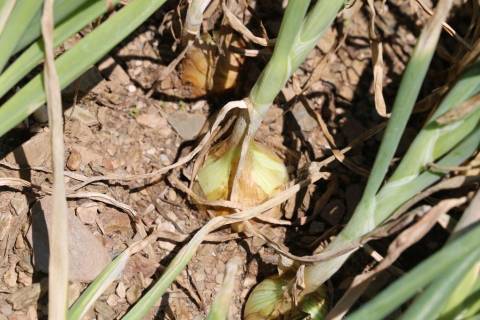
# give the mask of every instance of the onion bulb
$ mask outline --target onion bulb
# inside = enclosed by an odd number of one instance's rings
[[[251,320],[298,319],[305,319],[306,316],[310,316],[307,319],[321,320],[325,318],[327,311],[327,294],[324,286],[321,286],[320,289],[303,297],[296,308],[292,308],[293,302],[290,295],[291,289],[294,282],[294,276],[285,274],[281,276],[276,276],[266,279],[254,288],[249,297],[246,303],[244,313],[244,320]]]
[[[235,200],[245,207],[249,207],[257,205],[267,200],[283,188],[288,179],[287,170],[282,160],[266,147],[256,142],[251,142],[245,159],[245,163],[240,176],[236,182],[236,189]],[[209,201],[230,199],[232,186],[240,156],[240,146],[232,144],[227,140],[215,148],[207,158],[203,166],[198,172],[197,179],[196,191],[200,191],[203,196]],[[232,213],[231,211],[225,210],[223,211],[218,211],[216,215]],[[274,211],[277,218],[280,211],[278,209]]]

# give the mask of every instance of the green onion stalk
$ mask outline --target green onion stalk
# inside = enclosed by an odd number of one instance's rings
[[[392,312],[401,306],[430,283],[435,280],[444,278],[444,275],[449,273],[456,264],[462,268],[467,265],[480,256],[480,249],[478,246],[478,240],[480,236],[480,225],[477,224],[464,234],[449,243],[430,257],[422,262],[412,270],[394,282],[380,293],[372,300],[365,304],[352,314],[347,316],[346,319],[351,320],[361,320],[365,319],[374,320],[378,320],[385,319]],[[434,300],[439,300],[444,292],[443,288],[439,288],[440,292],[432,292]],[[440,319],[434,314],[424,314],[420,319]],[[475,316],[471,317],[459,318],[450,317],[441,319],[475,319]],[[442,287],[451,285],[446,280],[445,286],[438,282]],[[473,300],[472,302],[478,304],[478,300]],[[415,317],[407,319],[419,319]],[[420,314],[423,310],[418,309]]]
[[[0,74],[0,97],[4,96],[11,89],[24,77],[38,65],[42,61],[44,53],[42,40],[40,39],[33,43],[17,58],[12,62],[4,72]],[[54,30],[54,46],[56,47],[62,44],[68,38],[79,31],[94,20],[106,12],[108,8],[108,3],[90,0],[84,2],[84,7],[73,14],[60,23]],[[119,0],[111,0],[112,5],[118,4]]]
[[[438,41],[442,23],[447,17],[452,1],[441,1],[437,7],[437,12],[422,32],[402,79],[389,122],[362,198],[348,224],[325,250],[333,250],[342,248],[374,229],[389,218],[400,206],[413,196],[440,179],[442,175],[425,170],[427,165],[443,157],[471,133],[480,130],[477,126],[480,118],[480,109],[476,108],[467,117],[446,125],[440,125],[435,120],[441,115],[457,106],[480,92],[480,64],[478,63],[465,73],[444,99],[435,113],[420,132],[392,176],[380,189],[420,90]],[[305,288],[301,294],[306,295],[314,292],[341,267],[353,251],[326,261],[306,266],[304,272]],[[293,307],[293,299],[289,293],[294,285],[294,278],[288,285],[284,285],[284,293],[279,301],[274,302],[273,296],[269,307],[253,312],[245,309],[247,319],[273,319],[278,316],[278,306],[282,306],[282,313],[288,312],[288,306]],[[467,159],[474,151],[467,155],[459,156],[452,155],[439,163],[457,165]],[[247,304],[256,300],[260,290],[254,289]],[[265,297],[265,291],[260,292]],[[478,142],[474,150],[478,148]],[[256,288],[262,288],[261,284]]]
[[[331,25],[337,14],[344,4],[344,0],[321,0],[307,13],[311,0],[298,0],[289,2],[282,21],[274,50],[271,58],[254,85],[246,101],[249,108],[248,115],[244,113],[239,115],[229,138],[213,148],[203,167],[199,171],[197,178],[201,193],[209,200],[216,200],[229,198],[244,205],[256,205],[268,199],[282,188],[288,180],[286,168],[282,160],[267,148],[259,143],[253,141],[254,136],[275,98],[291,76],[312,50],[326,29]],[[244,155],[245,161],[241,162]]]
[[[239,266],[241,262],[240,258],[236,256],[231,259],[227,263],[225,267],[225,273],[222,285],[213,303],[207,316],[206,320],[227,320],[229,317],[229,311],[234,295],[236,274]]]
[[[480,312],[480,251],[475,254],[473,252],[466,257],[450,267],[449,270],[436,279],[428,288],[421,293],[410,306],[406,312],[402,315],[402,319],[421,319],[432,318],[444,320],[451,319],[468,319]],[[450,243],[467,231],[480,220],[480,216],[478,213],[478,205],[480,205],[480,192],[479,190],[471,202],[456,225],[449,239],[448,243]]]

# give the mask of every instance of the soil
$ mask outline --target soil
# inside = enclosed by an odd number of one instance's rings
[[[64,91],[65,121],[66,170],[73,174],[65,178],[67,187],[72,188],[79,184],[74,174],[84,176],[147,173],[169,164],[190,151],[224,102],[243,96],[264,65],[265,57],[245,59],[236,88],[225,93],[191,98],[191,89],[181,82],[181,66],[159,82],[159,77],[175,55],[174,35],[178,37],[178,18],[175,2],[169,2],[166,6],[100,62]],[[305,84],[312,72],[321,65],[319,79],[310,84],[305,94],[312,110],[321,115],[339,148],[345,147],[368,129],[384,121],[375,111],[373,100],[371,54],[368,28],[370,16],[366,7],[351,9],[348,23],[339,17],[272,106],[256,138],[274,149],[286,161],[291,177],[296,177],[308,162],[325,158],[331,154],[325,135],[311,114],[299,100],[287,98],[294,88],[294,83]],[[97,183],[86,186],[78,191],[107,195],[117,201],[113,204],[88,195],[67,201],[72,213],[94,237],[91,250],[106,250],[109,260],[156,228],[184,235],[191,235],[209,220],[209,215],[195,206],[182,191],[173,184],[167,176],[153,183],[145,181]],[[237,276],[231,319],[240,319],[246,299],[252,287],[264,278],[277,272],[279,254],[258,239],[242,234],[232,240],[230,229],[225,228],[217,232],[225,241],[203,243],[189,265],[150,314],[151,319],[204,319],[222,282],[226,262],[237,255],[243,263]],[[39,268],[33,252],[40,236],[32,231],[32,216],[36,203],[46,196],[43,191],[1,187],[0,198],[0,319],[45,319],[47,310],[47,273]],[[347,157],[355,166],[348,166],[335,162],[326,168],[332,175],[329,181],[321,181],[301,192],[282,207],[285,219],[295,220],[304,217],[315,216],[306,225],[292,227],[265,225],[271,235],[297,255],[311,254],[316,246],[333,235],[346,223],[360,197],[379,142],[378,135],[353,149]],[[164,268],[186,242],[161,238],[130,259],[124,272],[100,298],[88,315],[88,319],[119,319],[160,276]],[[391,106],[401,75],[426,16],[412,1],[388,1],[377,24],[377,30],[384,44],[384,90],[387,106]],[[48,143],[48,128],[37,115],[2,138],[0,148],[5,163],[0,168],[0,177],[20,177],[38,186],[51,186],[51,174],[37,169],[51,167]],[[338,298],[354,276],[375,261],[367,251],[358,251],[328,284],[332,301]],[[68,300],[73,302],[91,280],[93,270],[103,265],[101,254],[86,252],[86,262],[70,261],[74,269],[89,268],[90,273],[78,270],[78,278],[71,281]],[[262,22],[269,37],[275,38],[281,16],[270,9],[279,7],[280,1],[262,1],[250,26],[258,33]],[[405,149],[425,115],[420,113],[409,128],[400,151]],[[193,167],[189,165],[171,173],[186,184]],[[433,74],[422,92],[423,97],[440,83]],[[213,13],[203,27],[212,28],[218,25],[218,14]],[[333,190],[327,200],[321,197],[329,187]],[[381,253],[386,246],[373,243]],[[82,246],[84,242],[73,244],[73,251]],[[369,295],[382,288],[380,283]],[[446,63],[440,63],[435,69],[441,69]],[[393,276],[387,274],[384,283]]]

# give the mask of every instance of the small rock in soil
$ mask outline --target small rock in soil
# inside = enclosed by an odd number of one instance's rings
[[[126,298],[128,303],[131,305],[135,303],[141,295],[142,289],[137,283],[136,283],[129,287],[129,288],[126,293]]]
[[[104,233],[110,235],[116,232],[123,234],[128,234],[131,230],[131,226],[129,217],[125,214],[116,212],[115,210],[107,209],[99,215],[99,222],[101,225]]]
[[[165,131],[166,132],[162,132],[162,135],[167,135],[172,132],[171,131],[167,121],[157,112],[154,112],[150,113],[146,113],[140,114],[137,118],[136,116],[136,120],[140,125],[154,129]]]
[[[66,165],[69,170],[75,171],[79,169],[82,161],[82,158],[80,152],[76,149],[72,149],[68,158]]]
[[[200,132],[205,123],[206,119],[205,115],[199,114],[191,114],[186,112],[180,111],[176,111],[168,116],[168,121],[177,133],[185,140],[191,140],[195,138]]]
[[[118,296],[112,294],[112,295],[109,296],[106,301],[109,306],[114,307],[118,304],[118,300],[119,300]]]
[[[119,282],[116,288],[116,294],[122,299],[124,299],[126,295],[126,290],[125,286],[123,282]]]
[[[110,261],[111,258],[106,249],[102,244],[80,220],[69,210],[68,219],[68,232],[69,240],[68,244],[69,260],[69,279],[72,281],[91,282],[97,276]],[[49,245],[48,247],[48,231],[51,225],[51,216],[52,214],[51,197],[46,197],[41,200],[36,202],[32,208],[32,225],[27,236],[33,249],[34,257],[34,264],[37,269],[48,274]]]
[[[115,311],[106,303],[102,301],[98,301],[95,305],[95,312],[96,310],[101,318],[106,320],[109,319],[114,319],[115,317]]]
[[[125,85],[129,83],[130,81],[130,77],[125,71],[112,57],[107,57],[104,61],[100,63],[99,68],[100,72],[107,78],[112,81],[115,81],[121,84]]]
[[[13,293],[7,297],[7,301],[12,304],[14,310],[25,310],[29,306],[37,302],[40,296],[41,292],[41,287],[40,283],[36,283],[30,286],[21,288]]]
[[[95,222],[97,217],[98,210],[98,206],[96,203],[90,202],[91,203],[86,203],[81,205],[81,206],[76,208],[76,213],[79,218],[83,223],[92,225],[96,223]]]
[[[49,133],[47,130],[36,135],[10,153],[6,156],[5,160],[11,163],[16,163],[21,166],[43,166],[49,164],[50,158],[50,150]]]
[[[85,108],[79,105],[77,105],[65,111],[65,114],[64,112],[66,118],[72,120],[76,120],[83,124],[87,126],[92,126],[98,124],[98,121],[95,115]]]

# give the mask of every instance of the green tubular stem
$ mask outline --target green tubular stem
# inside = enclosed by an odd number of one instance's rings
[[[130,255],[127,249],[114,259],[97,277],[88,287],[75,302],[68,311],[67,316],[67,320],[80,320],[86,314],[97,299],[108,287],[114,280],[118,278],[126,265]]]
[[[402,316],[399,320],[432,320],[437,319],[441,312],[443,307],[448,300],[451,294],[476,262],[480,259],[480,249],[468,255],[463,259],[454,264],[445,272],[438,277],[414,302]]]
[[[61,87],[64,88],[85,72],[142,23],[162,5],[167,0],[134,0],[124,7],[80,41],[72,48],[56,60],[56,67],[59,77]],[[44,104],[45,98],[41,74],[34,78],[20,90],[0,108],[0,136],[15,126],[38,108]]]
[[[449,292],[450,296],[447,302],[441,306],[441,313],[437,319],[441,320],[462,319],[471,319],[474,315],[478,315],[480,311],[480,275],[477,273],[480,267],[478,264],[479,259],[476,265],[463,275],[463,278],[457,287]],[[435,281],[437,282],[441,282],[441,277]]]
[[[357,207],[356,211],[351,220],[338,236],[331,243],[328,248],[333,249],[344,245],[362,235],[366,225],[371,229],[379,222],[372,219],[377,215],[388,216],[392,214],[399,206],[419,192],[426,188],[441,178],[441,174],[425,171],[415,178],[402,185],[400,189],[391,189],[391,197],[384,196],[376,201],[376,206],[372,207]],[[336,272],[348,258],[350,254],[346,254],[327,261],[313,264],[305,268],[305,275],[306,293],[314,291]],[[480,140],[480,128],[478,124],[471,134],[461,142],[437,163],[442,166],[452,166],[459,165],[475,152],[478,148]],[[373,220],[364,220],[369,218]]]
[[[444,113],[450,110],[455,106],[480,92],[480,62],[476,62],[467,72],[461,76],[457,83],[443,100],[439,107],[420,134],[403,157],[401,162],[390,179],[390,181],[400,180],[410,176],[415,175],[425,167],[425,165],[435,160],[445,149],[449,149],[457,140],[456,134],[462,133],[457,130],[452,130],[455,126],[459,125],[460,121],[451,126],[444,126],[444,133],[438,130],[441,126],[436,124],[435,120]]]
[[[446,274],[447,278],[451,277],[454,272],[462,275],[455,287],[448,290],[448,299],[443,301],[438,311],[434,310],[432,314],[441,315],[437,318],[443,320],[452,319],[467,318],[469,301],[475,296],[475,292],[480,289],[480,276],[479,272],[480,268],[480,257],[478,257],[475,265],[468,270],[461,272],[456,269]],[[480,191],[478,191],[463,214],[461,218],[457,223],[448,241],[452,241],[459,236],[475,223],[479,221],[476,212],[480,203]],[[442,276],[434,281],[429,287],[437,287],[441,286],[445,279]],[[461,261],[460,264],[463,265],[465,261]],[[456,267],[460,268],[461,266]]]
[[[364,192],[361,200],[362,206],[367,207],[372,205],[366,203],[373,199],[382,184],[406,126],[416,101],[429,66],[437,45],[443,23],[446,19],[452,5],[452,0],[439,1],[436,13],[431,20],[423,30],[416,45],[406,69],[403,74],[399,89],[392,110],[391,118],[390,118],[378,152]]]
[[[235,285],[235,277],[237,272],[238,264],[240,263],[240,259],[235,258],[227,263],[226,268],[224,279],[221,287],[213,303],[207,316],[206,320],[227,320],[228,318],[229,310],[234,293]]]
[[[349,316],[345,319],[352,320],[359,320],[368,319],[370,320],[383,319],[389,314],[427,285],[433,280],[438,277],[442,277],[445,272],[451,267],[471,255],[478,255],[480,250],[478,246],[478,239],[480,239],[480,224],[464,235],[449,243],[440,250],[413,269],[384,290],[371,301]]]
[[[14,51],[16,45],[19,40],[26,29],[28,24],[33,18],[36,13],[39,12],[43,1],[37,0],[17,0],[17,1],[4,28],[2,33],[0,35],[0,72],[2,71]]]
[[[314,47],[323,34],[332,23],[338,12],[344,5],[345,0],[319,0],[305,18],[304,17],[310,1],[300,0],[289,2],[276,42],[275,49],[270,60],[261,74],[250,93],[249,98],[253,105],[253,115],[251,121],[250,130],[253,134],[260,125],[263,118],[276,97],[289,78],[297,69]]]
[[[55,25],[62,22],[71,15],[76,12],[80,11],[85,7],[95,2],[100,2],[97,0],[56,0],[54,4],[54,19]],[[40,22],[42,13],[38,11],[29,24],[22,36],[16,44],[13,54],[15,54],[22,50],[36,39],[40,37],[41,33]],[[107,1],[103,1],[105,6],[107,5]],[[37,0],[41,2],[43,1]]]
[[[296,69],[292,64],[292,60],[291,56],[294,51],[295,41],[301,31],[302,30],[298,27],[302,25],[311,0],[297,0],[289,2],[283,17],[273,53],[269,61],[260,75],[250,93],[249,98],[253,106],[253,112],[250,127],[249,129],[253,132],[258,128],[266,112],[276,96],[284,86],[287,80]]]
[[[43,40],[39,40],[35,42],[14,61],[0,76],[0,98],[11,89],[26,75],[38,65],[43,59]],[[83,28],[89,23],[103,14],[107,11],[107,5],[105,1],[90,0],[85,7],[76,14],[70,17],[55,29],[54,34],[54,46],[60,45],[65,40]],[[120,0],[112,0],[112,4],[116,4]]]
[[[1,1],[0,2],[0,35],[1,35],[15,5],[16,1],[17,0],[3,0]]]

